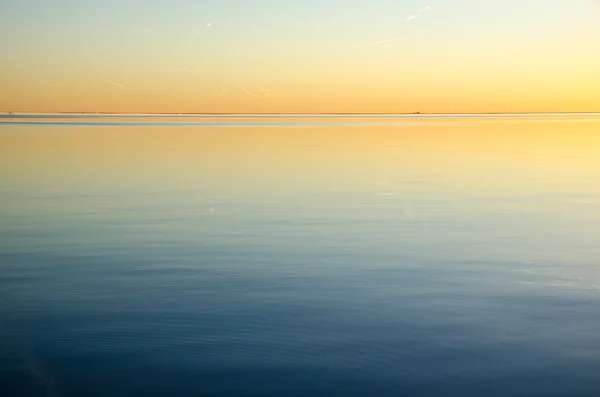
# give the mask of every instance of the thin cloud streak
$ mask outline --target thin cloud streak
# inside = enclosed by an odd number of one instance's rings
[[[405,38],[403,37],[398,37],[396,38],[388,39],[375,42],[371,42],[371,43],[355,45],[354,48],[358,48],[362,47],[375,45],[379,45],[391,42],[402,40]]]
[[[127,87],[119,83],[109,80],[106,79],[105,82],[116,86],[122,88],[127,88]]]
[[[204,27],[204,29],[206,29],[212,26],[212,22],[207,23]],[[200,30],[198,30],[195,34],[195,36],[199,36],[200,35],[202,31]]]
[[[382,44],[397,41],[402,40],[405,38],[403,37],[398,37],[396,38],[374,42],[374,44]]]
[[[273,88],[266,88],[266,89],[261,87],[261,89],[256,92],[259,92],[260,93],[272,91],[275,89]]]
[[[237,84],[239,87],[241,89],[248,95],[252,97],[257,97],[254,95],[249,91],[243,87],[239,84]]]

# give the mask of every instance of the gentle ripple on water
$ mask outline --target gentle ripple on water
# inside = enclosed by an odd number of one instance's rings
[[[319,118],[288,116],[254,119],[248,116],[206,118],[223,125],[216,129],[190,116],[26,116],[26,121],[43,123],[27,126],[19,116],[0,120],[1,188],[0,195],[0,394],[10,396],[294,395],[537,396],[596,396],[600,390],[600,249],[595,238],[600,223],[597,152],[600,148],[595,115],[414,118],[410,116]],[[157,150],[144,125],[154,125],[152,140],[173,142],[168,150]],[[274,128],[247,130],[244,123],[265,123]],[[197,123],[186,130],[159,123]],[[566,134],[577,134],[578,140],[564,140]],[[69,130],[51,123],[69,123]],[[92,118],[93,126],[78,125]]]

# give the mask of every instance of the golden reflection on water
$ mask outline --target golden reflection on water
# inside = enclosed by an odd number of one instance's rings
[[[371,188],[378,182],[396,179],[442,178],[447,182],[484,187],[513,188],[524,182],[524,175],[543,178],[550,176],[555,183],[566,177],[572,181],[600,172],[600,136],[598,119],[549,122],[531,122],[537,120],[495,120],[487,121],[459,119],[423,122],[418,120],[383,126],[357,124],[352,126],[280,127],[187,127],[171,126],[149,127],[115,126],[1,126],[10,133],[0,134],[0,162],[4,181],[21,183],[50,175],[113,175],[115,183],[122,181],[133,183],[144,176],[167,177],[173,180],[204,179],[206,183],[237,182],[246,187],[281,183],[288,189],[296,183],[321,182],[342,186]]]
[[[101,219],[109,215],[116,221],[126,219],[139,208],[146,226],[169,224],[168,219],[195,219],[188,233],[199,233],[204,237],[228,233],[232,245],[240,232],[245,236],[270,235],[257,225],[261,217],[269,217],[277,227],[280,218],[300,228],[298,233],[321,235],[350,232],[360,234],[364,229],[347,230],[347,223],[362,219],[384,248],[402,241],[417,250],[454,250],[455,246],[481,253],[493,252],[499,258],[546,257],[551,260],[590,262],[598,249],[588,241],[598,233],[600,194],[600,117],[581,119],[496,119],[406,120],[385,125],[372,125],[353,118],[345,126],[323,123],[317,126],[288,125],[191,127],[175,126],[86,126],[74,125],[0,126],[0,168],[3,191],[19,191],[19,195],[3,197],[3,214],[38,214],[53,220],[71,216],[73,204],[84,219]],[[331,230],[321,228],[319,221],[334,223]],[[23,192],[32,192],[29,200],[22,200]],[[58,196],[67,200],[49,200]]]

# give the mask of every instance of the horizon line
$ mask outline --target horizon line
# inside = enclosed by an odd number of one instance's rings
[[[303,112],[253,112],[249,113],[241,112],[97,112],[81,111],[59,112],[43,112],[21,111],[0,111],[1,115],[33,115],[52,114],[56,115],[65,114],[82,114],[97,115],[101,114],[106,115],[200,115],[198,116],[207,115],[416,115],[492,115],[521,115],[546,114],[550,115],[555,114],[600,114],[600,111],[574,112],[559,112],[555,111],[551,112],[397,112],[321,112],[317,113]]]

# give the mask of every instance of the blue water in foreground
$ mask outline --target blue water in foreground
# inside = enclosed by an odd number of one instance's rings
[[[177,128],[178,120],[139,116],[128,119],[87,116],[83,125],[79,118],[32,116],[0,119],[0,396],[600,396],[600,116],[555,116],[419,118],[351,117],[339,119],[286,117],[229,118]]]

